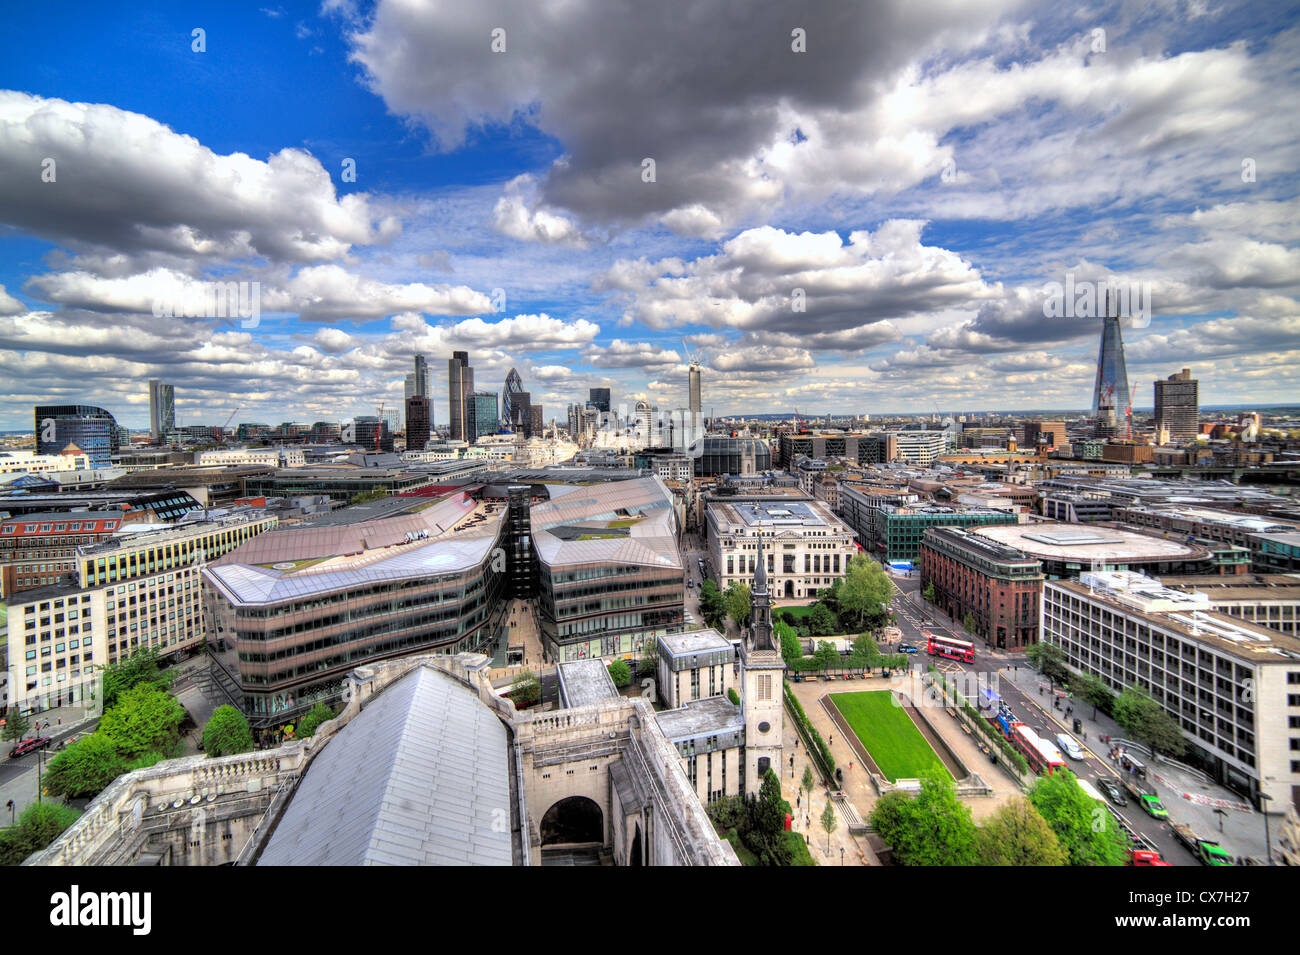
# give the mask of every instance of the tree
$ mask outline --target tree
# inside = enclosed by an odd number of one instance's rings
[[[1071,677],[1065,663],[1065,656],[1060,647],[1049,643],[1039,642],[1030,646],[1025,652],[1027,659],[1054,683],[1065,683]]]
[[[737,627],[742,627],[748,622],[751,611],[751,590],[748,584],[733,581],[722,595],[727,615],[736,623]]]
[[[1114,866],[1123,864],[1127,854],[1126,840],[1109,811],[1080,788],[1073,773],[1059,769],[1051,775],[1039,778],[1030,791],[1029,799],[1053,831],[1071,866]]]
[[[815,605],[809,618],[809,629],[813,634],[818,636],[831,634],[836,630],[837,624],[835,616],[825,604],[820,602]]]
[[[616,687],[623,688],[629,685],[631,681],[631,675],[630,668],[626,660],[620,659],[614,659],[607,670]]]
[[[857,554],[850,560],[846,575],[839,587],[839,601],[842,613],[855,623],[855,628],[860,630],[866,619],[883,617],[893,591],[892,583],[879,564],[862,554]]]
[[[637,676],[653,676],[658,669],[658,644],[656,639],[648,638],[642,641],[640,654],[637,663]]]
[[[537,702],[540,698],[541,692],[540,682],[531,670],[523,670],[516,677],[506,695],[518,706],[525,707]]]
[[[317,702],[299,722],[297,726],[296,736],[300,739],[307,739],[314,735],[320,724],[333,719],[335,715],[330,707],[322,702]]]
[[[1030,802],[1022,796],[1016,795],[995,812],[978,830],[976,842],[979,864],[995,866],[1060,866],[1066,864],[1066,854],[1052,829]]]
[[[803,647],[799,640],[796,630],[789,623],[779,622],[774,625],[774,631],[780,640],[782,656],[785,663],[793,669],[798,667],[803,657]]]
[[[957,801],[955,784],[949,779],[932,772],[922,780],[920,791],[914,796],[897,790],[887,793],[880,798],[870,818],[872,824],[885,842],[893,848],[895,859],[902,865],[946,866],[974,864],[976,831],[969,808]]]
[[[800,783],[800,788],[806,795],[810,795],[815,785],[815,779],[813,775],[811,767],[806,765]]]
[[[142,683],[154,685],[164,690],[170,690],[173,684],[174,675],[161,669],[159,652],[155,648],[143,647],[117,663],[104,669],[102,679],[103,693],[102,697],[105,710],[114,706],[121,695]]]
[[[1147,694],[1137,688],[1128,688],[1116,698],[1113,707],[1115,721],[1123,728],[1153,749],[1174,757],[1182,756],[1186,748],[1180,725],[1172,719],[1159,703]]]
[[[937,602],[937,593],[933,581],[930,581],[925,587],[922,593],[923,598],[927,603],[934,604]]]
[[[968,612],[964,615],[962,627],[969,633],[973,634],[977,632],[978,628],[978,622],[973,613]]]
[[[861,634],[853,642],[849,662],[850,667],[869,670],[881,665],[882,659],[878,645],[873,637],[868,634]]]
[[[1100,679],[1088,674],[1080,674],[1073,680],[1073,686],[1082,701],[1089,704],[1093,707],[1092,718],[1096,718],[1098,708],[1107,709],[1113,704],[1114,699],[1109,688]]]
[[[739,706],[741,702],[739,695],[734,687],[727,689],[727,697],[733,705]]]
[[[202,738],[204,752],[211,758],[231,755],[251,751],[254,747],[252,731],[244,714],[231,705],[222,705],[215,710],[205,725]]]
[[[818,668],[823,670],[838,666],[841,661],[840,654],[833,644],[828,641],[819,641],[814,656]]]
[[[5,741],[18,741],[24,738],[30,727],[30,723],[26,715],[13,710],[7,716],[2,736]]]
[[[0,865],[9,866],[19,865],[32,854],[46,848],[74,822],[80,814],[76,809],[58,802],[40,801],[29,805],[20,816],[17,826],[0,831]]]
[[[830,853],[830,838],[837,828],[837,819],[833,807],[828,797],[820,818],[820,823],[827,836],[827,852]]]
[[[119,750],[128,760],[156,751],[165,755],[175,752],[180,739],[179,728],[185,717],[185,711],[171,695],[154,683],[140,683],[118,696],[115,705],[104,713],[99,729]]]
[[[790,851],[785,839],[785,826],[786,804],[781,796],[780,780],[770,767],[764,775],[757,800],[752,805],[747,830],[743,835],[745,843],[759,858],[761,865],[789,865],[791,858]]]
[[[102,733],[96,732],[73,743],[53,757],[48,765],[43,782],[49,795],[76,798],[96,796],[127,770],[128,761],[114,742]]]
[[[700,608],[705,621],[710,627],[720,630],[724,628],[727,611],[727,606],[722,594],[713,580],[707,578],[703,583],[700,590]]]

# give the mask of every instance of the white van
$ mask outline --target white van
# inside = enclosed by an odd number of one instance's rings
[[[1084,752],[1076,740],[1068,734],[1064,733],[1059,733],[1056,738],[1058,744],[1064,753],[1072,760],[1081,761],[1085,759]]]

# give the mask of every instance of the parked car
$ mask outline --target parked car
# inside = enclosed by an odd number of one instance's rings
[[[11,749],[9,754],[9,758],[17,758],[39,750],[48,748],[51,744],[51,739],[47,737],[35,737],[27,740],[22,740]]]
[[[1097,787],[1112,804],[1121,807],[1128,806],[1122,787],[1112,776],[1101,776],[1096,783]]]

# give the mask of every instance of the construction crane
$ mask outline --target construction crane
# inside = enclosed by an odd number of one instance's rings
[[[1126,410],[1127,418],[1127,439],[1131,441],[1133,436],[1132,433],[1132,416],[1133,402],[1135,398],[1138,383],[1135,382],[1132,388],[1129,402]]]
[[[381,453],[381,434],[384,424],[384,412],[385,402],[381,400],[378,406],[378,417],[379,421],[376,426],[375,433],[375,453]]]
[[[238,405],[230,414],[219,431],[217,437],[221,443],[225,443],[226,439],[226,430],[239,409]]]

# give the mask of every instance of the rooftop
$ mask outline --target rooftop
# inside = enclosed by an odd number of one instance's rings
[[[663,733],[672,742],[730,731],[743,732],[744,722],[740,708],[724,697],[712,697],[689,702],[678,708],[657,713],[656,718]]]
[[[389,581],[457,573],[480,565],[496,544],[507,512],[498,504],[477,504],[466,494],[457,494],[415,513],[339,525],[297,526],[261,534],[205,567],[205,577],[233,602],[245,604],[273,604],[370,582]]]
[[[382,691],[326,745],[307,770],[262,852],[258,865],[346,866],[365,865],[512,865],[513,856],[510,826],[498,824],[503,813],[508,821],[512,799],[506,727],[476,693],[446,673],[423,665]]]
[[[619,696],[618,691],[603,660],[596,658],[582,660],[562,662],[557,665],[557,673],[562,697],[568,707],[574,708],[588,705]]]
[[[645,477],[632,480],[589,486],[557,496],[531,508],[531,525],[536,552],[541,560],[549,566],[603,562],[645,565],[680,569],[683,565],[676,538],[677,528],[671,493],[659,478]]]
[[[733,648],[732,642],[716,630],[712,629],[701,630],[664,634],[658,637],[658,641],[673,657],[723,650],[730,652]]]
[[[1203,548],[1181,542],[1114,528],[1097,529],[1080,525],[1041,522],[1030,524],[1012,524],[981,526],[971,532],[1015,549],[1034,557],[1085,562],[1110,562],[1126,560],[1153,560],[1189,557],[1202,553]]]
[[[1295,663],[1300,660],[1300,639],[1209,609],[1209,598],[1203,593],[1182,591],[1165,587],[1156,579],[1130,571],[1106,571],[1082,574],[1079,581],[1049,581],[1046,586],[1064,589],[1084,598],[1122,608],[1128,615],[1254,663]]]

